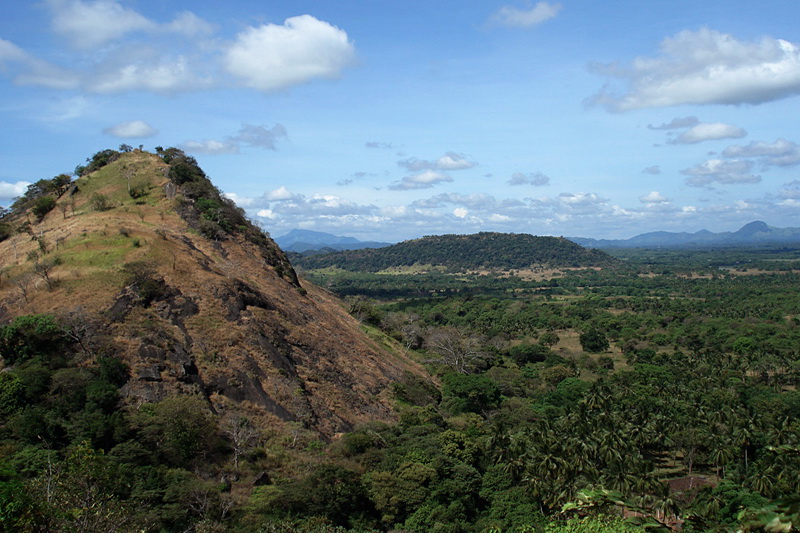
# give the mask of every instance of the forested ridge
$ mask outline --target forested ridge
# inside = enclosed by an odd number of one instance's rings
[[[484,232],[478,234],[429,236],[377,249],[350,250],[317,254],[290,254],[294,265],[309,269],[336,267],[347,271],[376,272],[392,268],[420,265],[442,267],[454,272],[461,272],[488,269],[501,270],[529,268],[533,266],[548,267],[607,267],[617,264],[616,260],[599,250],[587,250],[564,238],[534,236],[526,234],[511,234]]]

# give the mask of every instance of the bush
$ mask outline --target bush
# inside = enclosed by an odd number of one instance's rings
[[[66,336],[64,331],[51,315],[38,314],[18,317],[10,324],[0,327],[0,356],[5,360],[6,364],[14,364],[37,355],[45,355],[60,351],[66,343]]]
[[[93,209],[97,211],[105,211],[111,209],[111,204],[108,198],[104,195],[99,193],[94,193],[90,199],[90,203]]]
[[[520,344],[509,349],[508,354],[519,366],[524,366],[525,364],[545,361],[552,352],[549,348],[542,344]]]
[[[610,345],[608,340],[605,334],[598,330],[590,330],[580,334],[579,340],[582,348],[584,350],[591,353],[599,353],[607,351]]]
[[[42,196],[36,199],[32,207],[32,211],[39,221],[41,221],[47,213],[51,211],[56,205],[56,201],[54,197],[47,195],[49,196]]]
[[[497,385],[487,377],[480,375],[468,375],[456,373],[445,374],[442,380],[443,386],[443,396],[446,404],[453,413],[472,412],[478,413],[498,407],[501,400],[501,394]]]

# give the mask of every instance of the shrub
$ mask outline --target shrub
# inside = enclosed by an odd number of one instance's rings
[[[466,412],[472,412],[479,413],[499,406],[501,399],[500,391],[497,385],[487,377],[480,375],[468,375],[457,373],[445,374],[442,380],[443,386],[443,397],[451,411],[455,413]]]
[[[64,331],[51,315],[38,314],[18,317],[10,324],[0,327],[0,355],[7,364],[14,364],[37,355],[44,355],[59,351],[66,343],[66,336]]]
[[[97,211],[105,211],[111,209],[111,204],[107,196],[99,193],[94,193],[90,199],[90,203],[93,209]]]
[[[49,196],[42,196],[36,199],[32,207],[32,211],[35,216],[41,221],[47,213],[51,211],[56,205],[56,201],[54,197],[47,195]]]
[[[528,363],[542,362],[546,360],[548,356],[553,353],[544,344],[522,344],[521,345],[515,346],[508,350],[508,354],[519,366],[523,366]]]
[[[582,348],[584,350],[591,353],[600,353],[608,350],[610,344],[605,334],[598,330],[590,330],[580,334],[579,340]]]

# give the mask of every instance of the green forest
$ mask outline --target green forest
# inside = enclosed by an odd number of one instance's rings
[[[38,315],[18,317],[0,328],[0,520],[2,531],[382,532],[387,531],[469,533],[542,532],[769,532],[800,531],[800,258],[796,250],[650,251],[619,250],[603,262],[610,268],[566,270],[548,279],[527,279],[511,270],[502,274],[387,273],[305,268],[304,277],[339,294],[364,331],[387,349],[409,353],[429,370],[429,378],[410,374],[392,384],[397,423],[370,423],[327,441],[298,424],[291,434],[276,434],[245,419],[210,413],[202,396],[178,396],[132,408],[121,399],[129,370],[115,355],[113,343],[87,317]],[[244,487],[238,480],[257,479]]]

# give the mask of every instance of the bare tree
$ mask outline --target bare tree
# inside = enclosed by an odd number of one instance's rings
[[[55,281],[51,276],[53,269],[57,266],[61,264],[60,258],[53,258],[34,262],[34,272],[46,282],[49,290],[53,290]]]
[[[466,374],[473,372],[484,360],[488,358],[488,354],[483,349],[483,339],[479,336],[467,333],[457,328],[448,326],[430,330],[425,340],[425,347],[439,357],[427,361],[445,365],[455,372]]]
[[[29,291],[33,280],[30,274],[22,274],[14,279],[13,281],[24,300],[27,304],[29,301]]]
[[[259,434],[258,430],[249,419],[243,416],[237,416],[233,415],[226,419],[224,427],[224,433],[229,438],[232,445],[234,456],[234,468],[238,469],[239,463],[239,459],[251,446]]]

